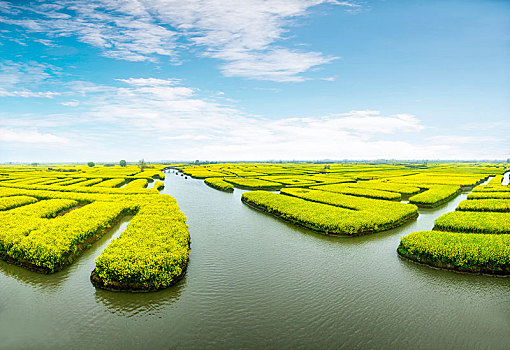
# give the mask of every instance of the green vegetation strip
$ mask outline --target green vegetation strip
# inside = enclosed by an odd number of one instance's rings
[[[357,211],[364,211],[371,212],[372,217],[379,217],[379,220],[388,223],[398,222],[407,218],[407,217],[416,215],[418,208],[414,205],[397,202],[359,197],[355,196],[338,193],[317,190],[307,189],[290,189],[286,188],[281,190],[282,194],[288,195],[312,201],[336,206]]]
[[[83,248],[80,244],[90,244],[99,237],[126,211],[125,204],[109,202],[95,202],[86,206],[50,220],[40,218],[41,212],[34,216],[37,211],[32,211],[32,215],[27,217],[29,231],[26,230],[27,224],[16,225],[16,220],[20,215],[6,214],[0,220],[8,222],[0,237],[2,256],[11,262],[13,261],[29,269],[45,273],[52,273],[60,270],[71,263],[75,257]],[[69,200],[60,200],[56,205],[60,210],[64,208],[69,209]],[[57,214],[53,210],[52,215]]]
[[[484,185],[480,186],[478,186],[472,190],[474,191],[472,192],[510,192],[510,186],[502,185]]]
[[[421,263],[440,268],[464,272],[493,274],[498,275],[510,275],[510,235],[498,235],[490,234],[486,235],[435,231],[423,231],[410,234],[402,238],[397,251],[399,255],[415,262]]]
[[[33,197],[25,196],[13,196],[11,197],[1,197],[0,200],[0,211],[16,208],[27,204],[31,204],[37,202],[37,199]]]
[[[164,182],[160,181],[156,181],[153,187],[155,189],[158,191],[159,191],[165,187]]]
[[[491,212],[510,212],[510,198],[508,199],[483,199],[465,200],[460,202],[456,210],[459,211],[468,211]]]
[[[401,198],[400,193],[363,188],[349,187],[348,185],[340,184],[332,184],[328,185],[324,185],[311,187],[313,189],[332,192],[341,193],[356,196],[378,199],[391,200],[400,200]]]
[[[356,183],[356,187],[370,189],[400,193],[402,195],[413,195],[418,193],[421,191],[419,187],[408,186],[401,184],[396,184],[374,181],[363,181]]]
[[[399,255],[410,260],[435,267],[457,271],[498,275],[510,275],[510,216],[509,207],[510,199],[497,198],[507,193],[501,192],[490,192],[476,191],[468,195],[469,200],[460,202],[455,212],[446,213],[437,219],[433,231],[416,232],[403,237],[397,250]],[[498,196],[494,199],[482,199],[494,194]]]
[[[294,189],[300,192],[292,192],[293,189],[286,189],[283,193],[303,196],[316,201],[312,201],[294,197],[262,191],[244,192],[241,199],[244,203],[295,224],[321,233],[351,236],[382,231],[399,225],[417,215],[415,206],[410,206],[404,215],[395,214],[391,216],[385,215],[377,215],[376,211],[344,209],[348,204],[342,204],[340,198],[330,200],[337,205],[330,205],[316,202],[329,201],[320,196],[328,196],[327,192],[301,189]]]
[[[180,279],[185,272],[189,259],[190,237],[185,218],[174,199],[168,196],[162,196],[144,204],[118,239],[113,241],[96,260],[96,266],[91,275],[91,281],[96,287],[116,291],[153,291],[168,287]]]
[[[234,191],[234,187],[232,184],[225,181],[221,178],[206,178],[204,181],[206,185],[207,185],[215,189],[226,192],[232,192]]]
[[[413,196],[409,198],[409,202],[418,206],[421,207],[431,208],[436,207],[448,202],[462,192],[459,186],[430,186],[428,190],[419,194]]]
[[[467,199],[510,199],[510,192],[473,192],[469,194],[468,195]]]
[[[454,211],[443,215],[436,220],[435,223],[434,229],[446,231],[477,233],[500,234],[506,234],[510,233],[510,213],[486,212],[478,212]]]
[[[119,187],[125,183],[125,179],[121,178],[122,179],[112,179],[101,182],[95,185],[91,185],[94,187],[109,187],[113,188],[115,187]]]
[[[235,185],[236,186],[241,188],[254,189],[280,189],[283,185],[279,183],[270,181],[261,180],[253,178],[228,177],[224,179],[225,181]]]
[[[0,187],[0,198],[8,198],[12,196],[29,196],[38,199],[35,203],[0,212],[0,258],[10,262],[38,272],[47,273],[55,272],[72,263],[84,249],[88,248],[125,215],[135,215],[125,231],[108,246],[97,260],[96,267],[91,275],[91,281],[96,287],[113,290],[144,292],[157,290],[168,287],[177,281],[184,275],[189,258],[189,248],[190,237],[185,217],[172,197],[152,191],[142,194],[120,193],[96,193],[64,192],[5,187]],[[154,187],[159,188],[164,183],[157,181]]]
[[[148,180],[146,179],[137,179],[129,182],[124,186],[121,188],[124,190],[142,189],[148,186]]]

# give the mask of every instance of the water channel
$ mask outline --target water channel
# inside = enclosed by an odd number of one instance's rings
[[[459,202],[467,197],[466,192],[437,210],[421,209],[419,218],[397,229],[355,238],[328,237],[295,227],[243,205],[239,199],[243,191],[236,189],[233,194],[220,192],[206,186],[202,181],[167,173],[163,192],[174,196],[188,219],[192,240],[191,260],[185,278],[167,290],[146,294],[115,293],[96,289],[89,283],[89,275],[94,266],[94,260],[111,239],[127,225],[126,219],[68,268],[53,275],[41,275],[0,261],[0,349],[93,349],[116,348],[128,349],[183,348],[215,349],[232,348],[275,348],[279,349],[358,348],[472,349],[479,348],[507,349],[510,342],[510,278],[470,275],[438,270],[404,261],[395,254],[401,236],[414,231],[431,229],[436,218],[446,212],[454,210]]]

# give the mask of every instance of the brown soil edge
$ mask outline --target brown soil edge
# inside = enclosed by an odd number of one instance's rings
[[[221,188],[212,184],[210,184],[204,181],[204,183],[208,186],[212,188],[223,192],[232,193],[234,192],[234,188],[230,188],[226,189]]]
[[[81,208],[87,204],[85,203],[81,203],[73,207],[63,211],[56,214],[56,216],[62,216],[74,210]]]
[[[330,233],[327,231],[316,229],[296,220],[285,218],[278,214],[269,212],[264,208],[248,201],[242,197],[241,201],[248,206],[256,210],[261,211],[265,213],[273,216],[281,220],[303,228],[325,235],[329,236],[348,237],[354,237],[361,236],[367,234],[376,233],[386,231],[400,226],[407,222],[412,220],[418,217],[418,212],[412,214],[408,216],[403,219],[391,224],[384,226],[380,229],[376,230],[370,230],[362,231],[355,233],[351,234],[339,233]]]
[[[83,242],[76,245],[76,251],[68,253],[64,258],[64,264],[56,266],[53,270],[47,267],[39,266],[25,259],[21,258],[14,258],[8,255],[4,252],[0,253],[0,259],[8,263],[22,267],[31,271],[43,274],[50,274],[58,272],[62,270],[67,266],[72,264],[80,254],[82,252],[87,249],[89,244],[92,244],[99,240],[106,232],[114,226],[124,217],[129,214],[122,213],[114,220],[104,229],[100,230]],[[70,264],[69,259],[71,259],[71,263]]]
[[[449,271],[459,273],[475,275],[485,275],[495,277],[510,277],[510,266],[506,267],[503,271],[495,271],[491,269],[485,267],[473,268],[468,268],[457,266],[453,264],[449,263],[445,263],[441,261],[435,261],[431,259],[415,254],[406,253],[409,255],[404,255],[401,251],[401,244],[397,249],[397,253],[399,257],[407,261],[420,265],[424,265],[435,269]]]
[[[459,195],[462,191],[459,189],[457,192],[439,201],[432,204],[426,204],[418,203],[411,201],[409,201],[409,204],[413,204],[421,208],[425,208],[430,209],[438,207],[449,202]]]
[[[480,185],[489,179],[491,175],[490,175],[477,182],[473,185],[461,186],[461,190],[464,191],[470,191],[474,189],[476,187]]]
[[[133,282],[121,282],[113,281],[107,284],[98,276],[95,269],[91,272],[90,279],[91,282],[94,287],[114,292],[124,292],[139,293],[154,292],[165,289],[175,284],[181,280],[184,276],[186,272],[189,261],[189,256],[182,270],[181,274],[177,276],[166,286],[161,287],[150,286],[146,287],[139,283]]]

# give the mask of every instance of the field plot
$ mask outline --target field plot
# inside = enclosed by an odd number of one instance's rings
[[[226,192],[234,192],[234,185],[225,181],[221,178],[206,178],[204,181],[207,185],[218,190]]]
[[[241,188],[260,189],[278,189],[284,186],[280,183],[271,181],[262,180],[255,178],[231,177],[223,179],[227,182],[235,185]]]
[[[462,192],[460,186],[452,185],[427,185],[425,192],[415,195],[409,198],[409,202],[417,205],[421,207],[426,207],[431,208],[439,206],[447,202]]]
[[[501,182],[505,167],[480,164],[438,164],[418,167],[412,164],[386,165],[290,163],[273,164],[261,163],[223,163],[225,164],[155,166],[142,172],[138,167],[97,167],[24,168],[8,167],[0,168],[0,256],[3,260],[42,273],[54,273],[73,263],[114,225],[125,216],[132,217],[128,226],[97,258],[89,279],[97,287],[110,290],[153,291],[168,287],[184,276],[189,259],[190,239],[185,217],[172,197],[158,194],[165,184],[153,179],[165,179],[162,170],[172,168],[198,178],[206,177],[204,181],[208,186],[221,191],[234,192],[236,187],[244,190],[241,199],[244,204],[288,222],[327,235],[356,236],[384,231],[401,226],[418,217],[418,207],[432,208],[447,202],[459,194],[462,190],[494,176],[488,184],[476,187],[469,200],[461,203],[457,211],[438,218],[435,230],[430,233],[416,233],[403,238],[399,254],[411,257],[421,252],[425,256],[461,266],[465,269],[483,265],[484,256],[488,259],[480,271],[504,274],[507,268],[507,233],[510,228],[509,211],[510,192]],[[431,237],[435,237],[431,256],[425,251]],[[452,241],[450,250],[438,249],[437,245]],[[480,248],[486,241],[493,245]],[[479,248],[468,252],[472,244]]]
[[[190,237],[184,215],[173,198],[167,195],[160,195],[158,191],[164,184],[158,180],[152,189],[144,188],[153,177],[165,178],[159,169],[140,172],[136,169],[110,168],[104,170],[70,167],[68,174],[36,171],[19,173],[8,168],[0,170],[3,175],[0,184],[0,259],[40,273],[54,273],[73,263],[83,251],[100,239],[113,225],[126,215],[134,215],[130,223],[120,236],[109,245],[97,259],[95,268],[91,275],[91,282],[98,287],[111,290],[150,291],[165,288],[177,281],[183,276],[188,262]],[[122,188],[115,188],[126,181],[130,182]]]
[[[496,177],[487,184],[475,188],[473,193],[468,195],[468,199],[459,203],[456,211],[445,214],[437,219],[433,231],[425,231],[412,233],[402,238],[398,250],[399,255],[413,261],[441,268],[458,271],[502,275],[510,275],[510,197],[497,197],[510,192],[502,191],[501,177]]]
[[[206,184],[219,190],[233,191],[234,187],[253,190],[281,190],[280,194],[255,191],[244,193],[242,197],[243,203],[300,226],[324,233],[350,236],[382,231],[399,226],[418,215],[417,208],[436,208],[452,200],[464,190],[469,190],[486,180],[490,175],[494,177],[487,186],[479,186],[475,190],[482,194],[481,188],[486,187],[492,192],[483,192],[485,196],[496,191],[501,191],[497,198],[505,198],[510,195],[500,184],[506,169],[505,165],[467,163],[449,164],[439,163],[428,165],[401,164],[395,165],[339,164],[287,163],[278,164],[260,163],[223,163],[190,166],[182,165],[174,168],[201,179],[204,174],[214,174],[219,177],[210,177],[205,180]],[[390,204],[389,201],[397,202],[408,199],[409,204],[400,203]]]

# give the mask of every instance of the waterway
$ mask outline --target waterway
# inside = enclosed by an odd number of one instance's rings
[[[506,172],[504,175],[504,177],[501,184],[504,185],[509,185],[510,172]]]
[[[190,263],[185,278],[169,289],[149,294],[116,293],[95,289],[88,280],[96,258],[112,238],[124,229],[130,219],[125,219],[109,234],[82,255],[73,265],[54,275],[40,275],[0,261],[0,349],[148,349],[165,348],[204,349],[270,349],[368,348],[381,349],[409,348],[420,349],[507,349],[510,342],[510,278],[470,275],[438,270],[404,261],[397,256],[396,249],[402,236],[414,231],[431,229],[437,216],[454,209],[468,195],[464,193],[439,209],[421,209],[419,218],[397,229],[365,236],[347,238],[329,237],[298,228],[242,204],[240,198],[243,191],[236,189],[233,194],[216,191],[198,180],[167,173],[163,193],[174,196],[187,217],[192,239]]]

